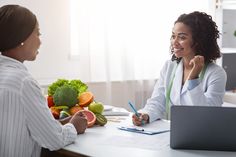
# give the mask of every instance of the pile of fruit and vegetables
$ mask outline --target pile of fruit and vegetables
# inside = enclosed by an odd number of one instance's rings
[[[100,102],[95,102],[93,93],[89,91],[88,92],[88,87],[86,84],[79,80],[74,80],[58,79],[58,80],[51,84],[48,88],[48,94],[47,98],[49,109],[50,107],[51,112],[55,119],[62,119],[75,114],[75,113],[79,111],[83,111],[87,118],[88,122],[88,127],[92,127],[95,123],[101,126],[105,125],[107,123],[107,119],[102,114],[104,107],[102,103]]]

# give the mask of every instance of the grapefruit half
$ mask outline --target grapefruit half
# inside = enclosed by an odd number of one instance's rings
[[[90,111],[86,110],[81,111],[86,115],[87,119],[87,127],[91,127],[95,124],[96,120],[96,117],[94,113]]]
[[[79,106],[83,107],[87,107],[92,101],[93,103],[94,98],[93,94],[90,92],[84,92],[79,96],[78,100],[79,98]]]

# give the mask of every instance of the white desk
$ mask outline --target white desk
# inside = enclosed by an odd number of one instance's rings
[[[225,93],[224,100],[226,102],[231,103],[236,105],[236,93],[233,93],[232,91],[228,91]]]
[[[209,151],[187,150],[174,150],[169,147],[169,137],[170,133],[169,132],[161,134],[153,135],[146,135],[124,131],[117,129],[117,127],[121,124],[112,122],[108,122],[105,127],[96,126],[92,128],[88,128],[85,134],[79,135],[75,143],[67,146],[63,149],[58,152],[72,156],[84,156],[107,157],[123,157],[127,156],[144,157],[158,157],[156,156],[165,157],[210,157],[236,157],[236,152],[216,151]],[[167,122],[157,122],[152,123],[155,125],[159,125],[159,123],[165,123],[166,126],[170,124]],[[131,121],[130,117],[126,123]]]

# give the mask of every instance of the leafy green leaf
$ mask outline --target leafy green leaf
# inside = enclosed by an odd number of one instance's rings
[[[87,85],[80,80],[77,79],[69,81],[70,80],[62,79],[58,79],[58,80],[51,84],[48,88],[48,94],[49,96],[53,96],[58,87],[61,87],[65,85],[68,85],[75,89],[77,91],[78,95],[86,91],[87,91],[88,87]]]
[[[51,84],[48,88],[48,94],[49,96],[53,96],[58,87],[60,87],[69,83],[69,81],[65,79],[58,79],[58,80]]]
[[[83,92],[87,91],[88,87],[87,85],[80,80],[71,80],[69,84],[71,86],[77,90],[79,94],[83,93]]]

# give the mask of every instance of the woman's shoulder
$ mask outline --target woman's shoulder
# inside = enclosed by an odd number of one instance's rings
[[[220,74],[226,75],[226,73],[224,69],[219,65],[215,63],[209,63],[207,66],[207,68],[210,74],[211,73],[215,73],[219,75]]]
[[[164,68],[165,69],[167,69],[175,67],[177,64],[177,62],[176,61],[169,60],[165,61]]]
[[[218,70],[216,69],[220,70],[224,70],[221,66],[213,62],[212,63],[208,63],[207,66],[207,68],[214,69],[215,69]]]

